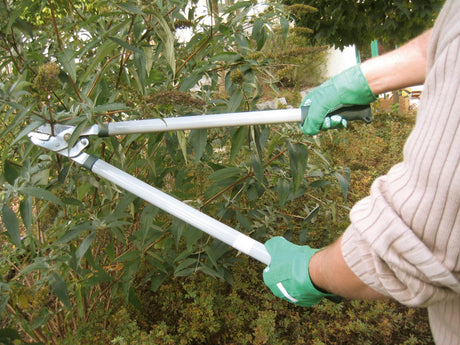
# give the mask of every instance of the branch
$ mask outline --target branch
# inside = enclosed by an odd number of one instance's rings
[[[211,33],[208,37],[193,53],[176,69],[175,74],[176,76],[182,68],[201,50],[206,46],[213,37],[214,36],[212,32]]]
[[[56,34],[57,39],[58,43],[59,50],[62,52],[63,49],[61,39],[60,41],[60,37],[58,29],[54,12],[54,9],[52,5],[52,1],[50,0],[48,0],[48,3],[50,7],[52,18],[53,23]]]

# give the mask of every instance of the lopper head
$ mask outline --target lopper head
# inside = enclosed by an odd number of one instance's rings
[[[28,136],[32,143],[38,146],[55,152],[61,155],[72,158],[78,156],[89,144],[89,140],[85,137],[79,137],[75,143],[70,148],[69,146],[75,127],[73,126],[56,124],[52,125],[47,124],[37,128],[35,131],[28,133]]]

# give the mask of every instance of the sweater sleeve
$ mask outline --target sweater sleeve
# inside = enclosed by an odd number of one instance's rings
[[[363,282],[383,294],[392,297],[406,305],[427,306],[451,298],[458,298],[460,291],[460,99],[460,24],[458,18],[460,11],[460,1],[448,1],[435,26],[430,45],[426,80],[415,127],[405,145],[403,162],[396,165],[384,176],[377,179],[372,186],[370,195],[356,204],[350,214],[351,224],[342,238],[342,252],[346,262],[352,270]]]

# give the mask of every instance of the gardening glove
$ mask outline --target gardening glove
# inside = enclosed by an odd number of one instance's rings
[[[320,302],[322,298],[336,295],[322,292],[315,288],[310,278],[308,267],[311,257],[320,249],[313,249],[308,246],[299,246],[292,243],[281,237],[274,237],[266,242],[265,246],[271,257],[270,265],[266,267],[263,273],[264,282],[268,286],[275,296],[279,297],[300,306],[310,307]]]
[[[301,125],[302,131],[308,135],[314,135],[323,130],[346,127],[346,120],[339,115],[329,116],[339,109],[345,106],[356,105],[366,105],[378,99],[372,92],[367,81],[362,72],[360,65],[356,65],[344,71],[320,85],[307,94],[301,102],[301,107],[304,119]]]

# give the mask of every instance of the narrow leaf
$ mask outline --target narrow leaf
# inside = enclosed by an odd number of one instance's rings
[[[153,15],[160,25],[162,32],[156,31],[162,41],[165,47],[164,52],[168,63],[173,73],[175,73],[176,67],[175,49],[174,46],[175,42],[175,38],[168,24],[160,12],[154,11],[151,14]]]
[[[291,173],[293,180],[294,194],[296,193],[300,186],[303,180],[307,162],[308,156],[308,150],[304,145],[300,144],[296,144],[288,143],[288,147],[290,163]]]
[[[122,47],[128,50],[132,51],[136,53],[141,53],[143,52],[141,49],[134,46],[116,37],[108,37],[108,38]]]
[[[60,206],[64,206],[64,203],[57,197],[52,193],[44,189],[35,187],[25,187],[20,189],[20,192],[26,195],[32,196],[40,199],[54,203]]]
[[[247,139],[249,128],[248,126],[244,126],[237,128],[234,132],[231,139],[231,144],[230,161],[233,162],[233,161],[243,145],[246,139]]]
[[[186,259],[182,262],[176,267],[175,272],[179,272],[183,270],[188,267],[192,266],[192,265],[196,266],[197,264],[197,259],[195,258],[190,258]]]
[[[66,308],[71,309],[71,304],[69,295],[66,282],[65,282],[63,278],[55,272],[52,272],[49,278],[49,283],[51,287],[51,288],[58,298],[64,305]]]
[[[254,171],[254,174],[259,183],[263,183],[264,177],[264,170],[263,165],[260,159],[259,155],[255,154],[251,154],[250,159],[252,167]]]
[[[285,206],[289,196],[289,184],[286,180],[282,179],[280,179],[277,184],[276,188],[278,199],[279,200],[278,203],[280,206]]]
[[[60,238],[55,242],[57,243],[65,243],[79,236],[82,232],[87,230],[91,230],[93,227],[88,221],[84,223],[76,226],[72,228],[68,231]]]
[[[18,220],[13,210],[5,203],[2,208],[2,220],[6,228],[8,236],[11,242],[17,247],[21,247],[21,242],[19,224]]]
[[[242,95],[241,89],[239,89],[235,91],[231,96],[227,106],[227,111],[231,113],[231,112],[235,112],[240,106],[242,102],[243,98],[243,93]]]
[[[206,147],[207,141],[207,130],[205,129],[194,129],[193,131],[192,129],[190,136],[190,140],[195,152],[195,163],[198,164],[203,154]]]
[[[334,172],[333,174],[339,183],[344,200],[348,199],[347,198],[347,195],[350,182],[350,178],[348,173],[348,176],[345,176],[338,172]]]
[[[98,114],[102,114],[106,112],[113,111],[120,111],[130,109],[123,103],[109,103],[100,105],[94,107],[94,113]]]
[[[182,131],[178,131],[180,132],[176,132],[177,137],[180,149],[181,149],[185,162],[187,162],[187,141],[185,135],[186,134]]]
[[[288,34],[290,25],[288,19],[284,18],[286,17],[281,17],[280,20],[280,24],[282,32],[282,35],[285,40]]]
[[[195,272],[197,270],[194,268],[188,268],[174,273],[174,276],[177,277],[184,277],[189,276]]]
[[[231,6],[226,9],[225,13],[230,13],[240,9],[243,8],[252,6],[252,2],[250,1],[240,1]]]
[[[209,176],[209,179],[214,182],[233,177],[235,177],[241,174],[242,170],[241,168],[235,167],[230,167],[222,169],[216,171]]]
[[[57,55],[57,59],[61,64],[65,72],[71,77],[73,81],[76,81],[76,71],[75,56],[75,51],[67,48],[64,48],[62,52]]]
[[[20,212],[23,223],[29,234],[29,236],[31,232],[31,228],[33,217],[32,208],[33,204],[32,199],[31,197],[26,197],[20,204]]]
[[[76,255],[77,262],[80,263],[81,259],[85,254],[90,247],[96,235],[96,233],[95,231],[91,233],[83,240],[78,249]]]
[[[131,14],[144,15],[145,13],[131,2],[123,3],[120,2],[115,5],[120,8],[122,10],[126,12]]]
[[[6,180],[10,185],[14,185],[15,179],[20,176],[21,170],[21,165],[15,162],[7,161],[4,164],[4,177]]]

